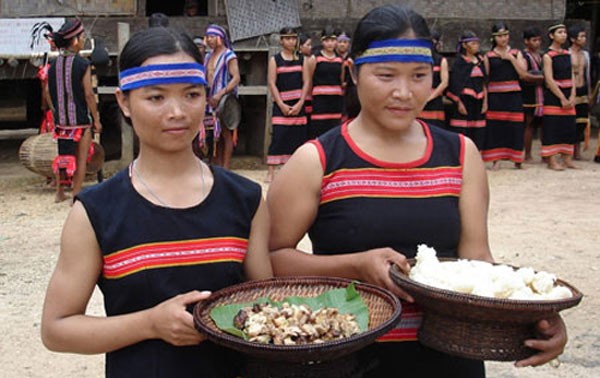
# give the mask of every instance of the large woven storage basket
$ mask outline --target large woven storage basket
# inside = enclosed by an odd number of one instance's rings
[[[282,345],[264,344],[247,341],[224,332],[217,327],[210,316],[210,312],[214,307],[227,304],[251,302],[265,296],[275,301],[280,301],[286,297],[292,296],[315,297],[329,290],[347,287],[352,281],[347,279],[328,277],[279,277],[270,279],[249,282],[236,285],[215,292],[207,300],[199,302],[194,308],[193,314],[196,328],[201,332],[206,334],[208,339],[216,343],[261,359],[302,363],[312,361],[325,361],[337,359],[363,348],[388,331],[400,320],[401,312],[400,300],[393,293],[374,285],[354,282],[356,289],[369,309],[369,330],[348,338],[316,344],[294,345]]]
[[[54,174],[52,170],[52,163],[58,152],[57,142],[53,138],[52,133],[44,133],[31,136],[24,140],[19,149],[19,158],[24,167],[33,172],[46,177],[52,177]],[[96,141],[92,141],[94,149],[94,153],[89,160],[86,166],[86,175],[91,175],[95,174],[102,169],[105,156],[104,148]]]
[[[572,291],[573,296],[567,299],[538,301],[532,300],[516,300],[489,298],[440,289],[419,283],[409,278],[394,265],[390,270],[390,276],[397,285],[411,295],[424,311],[423,322],[419,330],[418,339],[424,345],[446,353],[462,357],[483,360],[510,361],[521,360],[538,352],[526,347],[523,342],[527,339],[536,338],[535,325],[538,321],[555,315],[560,311],[577,305],[582,299],[581,292],[565,281],[557,280],[557,284],[565,286]],[[444,258],[439,261],[452,261],[457,259]],[[415,264],[415,259],[408,259],[411,266]]]

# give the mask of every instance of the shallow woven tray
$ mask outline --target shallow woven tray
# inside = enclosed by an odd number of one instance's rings
[[[313,297],[332,289],[347,287],[352,281],[347,279],[327,277],[279,277],[270,279],[248,282],[232,286],[215,292],[206,300],[199,302],[194,308],[193,315],[196,328],[207,336],[209,340],[221,345],[250,355],[257,358],[300,363],[312,361],[326,361],[336,359],[358,350],[374,342],[376,338],[386,333],[399,321],[401,314],[401,304],[397,297],[390,292],[380,287],[364,283],[355,283],[356,289],[369,309],[369,330],[348,338],[325,342],[321,344],[293,345],[276,345],[251,342],[224,332],[217,327],[210,316],[211,309],[217,306],[228,304],[251,302],[261,297],[268,297],[275,301],[279,301],[288,296],[296,296]]]
[[[520,360],[535,354],[536,350],[525,347],[523,343],[526,339],[535,338],[535,325],[538,321],[552,316],[565,309],[578,305],[583,296],[581,292],[565,281],[557,280],[557,284],[567,287],[574,294],[571,298],[556,300],[519,300],[488,298],[441,289],[419,283],[409,278],[396,267],[392,266],[390,273],[391,278],[398,286],[411,295],[424,311],[423,321],[418,336],[421,343],[434,349],[457,356],[482,360],[511,361]],[[455,261],[458,259],[440,258],[440,261]],[[408,259],[412,267],[415,263],[415,259]]]

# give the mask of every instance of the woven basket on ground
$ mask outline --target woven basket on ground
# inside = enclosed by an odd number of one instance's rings
[[[24,167],[35,173],[39,174],[46,177],[50,177],[54,176],[52,169],[52,163],[58,152],[57,142],[53,138],[51,133],[44,133],[31,136],[24,140],[19,149],[19,158]],[[94,153],[89,160],[86,166],[86,175],[93,175],[102,169],[105,156],[104,148],[96,141],[92,141],[94,148]]]
[[[566,282],[557,279],[557,283],[570,289],[574,295],[570,298],[557,300],[516,300],[489,298],[441,289],[419,283],[409,278],[394,265],[390,270],[390,276],[397,285],[412,296],[423,309],[424,313],[423,322],[419,331],[418,338],[421,343],[434,349],[457,356],[482,360],[510,361],[521,360],[538,352],[526,347],[523,342],[527,339],[535,338],[535,325],[538,321],[555,315],[560,311],[577,305],[582,299],[581,292]],[[439,261],[455,261],[456,259],[443,258]],[[415,264],[415,259],[408,259],[411,266]]]
[[[328,290],[347,287],[352,281],[347,279],[328,277],[279,277],[271,279],[247,282],[229,287],[213,293],[207,300],[199,302],[194,308],[194,320],[196,328],[201,332],[207,335],[208,339],[216,343],[250,355],[255,358],[300,363],[312,361],[325,361],[339,358],[363,348],[388,331],[399,321],[401,314],[401,305],[397,297],[390,292],[377,286],[363,283],[355,283],[356,289],[369,309],[369,330],[344,339],[325,342],[321,344],[289,345],[276,345],[251,342],[224,332],[217,327],[210,316],[210,312],[214,307],[227,304],[251,302],[261,297],[268,297],[275,301],[280,301],[286,297],[291,296],[312,297],[317,296]]]

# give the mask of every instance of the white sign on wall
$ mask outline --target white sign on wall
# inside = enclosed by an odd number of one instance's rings
[[[65,18],[30,18],[8,19],[0,19],[0,57],[14,55],[20,55],[32,53],[45,52],[50,51],[50,47],[44,37],[40,36],[38,43],[31,48],[30,47],[32,39],[32,29],[35,24],[44,21],[49,23],[55,32],[65,23]]]

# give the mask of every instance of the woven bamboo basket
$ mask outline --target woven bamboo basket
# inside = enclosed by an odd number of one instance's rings
[[[583,295],[579,290],[562,280],[557,280],[557,284],[567,287],[574,294],[571,298],[556,300],[518,300],[489,298],[441,289],[419,283],[409,278],[396,267],[392,266],[390,273],[391,278],[398,286],[411,295],[424,311],[423,322],[419,330],[418,339],[424,345],[446,353],[462,357],[483,360],[510,361],[521,360],[538,352],[523,345],[526,339],[536,338],[535,325],[539,320],[546,319],[565,309],[578,305]],[[454,261],[457,259],[441,258],[440,261]],[[415,264],[415,259],[408,259],[411,266]]]
[[[19,149],[19,159],[24,166],[31,171],[46,177],[51,177],[54,175],[52,169],[52,163],[58,152],[57,142],[53,138],[51,133],[43,133],[28,137],[24,140]],[[104,149],[97,141],[93,141],[94,152],[86,167],[86,175],[93,175],[102,169],[105,156]]]
[[[386,333],[401,319],[401,305],[399,299],[392,293],[378,286],[362,283],[355,283],[356,289],[369,309],[369,329],[359,334],[344,339],[325,342],[320,344],[288,345],[276,345],[251,342],[224,332],[217,327],[210,316],[210,312],[214,307],[227,304],[251,302],[259,298],[266,296],[275,301],[279,301],[289,296],[315,297],[331,289],[347,287],[352,281],[347,279],[328,277],[280,277],[271,279],[247,282],[229,287],[215,292],[206,300],[199,302],[194,308],[193,315],[196,328],[207,336],[209,340],[221,345],[247,354],[255,358],[267,360],[275,360],[279,362],[302,363],[313,361],[326,361],[340,358],[358,350],[374,342],[376,338]]]

